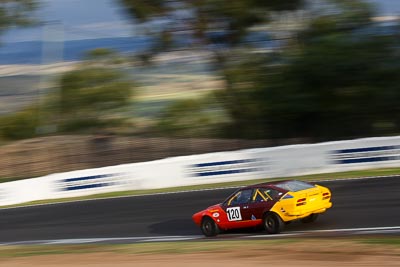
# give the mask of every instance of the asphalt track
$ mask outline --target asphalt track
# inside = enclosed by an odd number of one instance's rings
[[[235,189],[220,189],[214,190],[118,198],[27,207],[0,210],[0,243],[41,240],[132,237],[142,237],[155,238],[165,236],[188,236],[201,235],[200,231],[191,220],[192,214],[213,204],[219,203]],[[299,231],[378,227],[400,227],[400,177],[386,177],[382,178],[328,181],[318,183],[331,188],[333,206],[330,210],[318,218],[317,222],[310,224],[293,223],[286,226],[284,233],[291,233]],[[242,232],[227,234],[234,237]],[[244,233],[252,235],[260,233]]]

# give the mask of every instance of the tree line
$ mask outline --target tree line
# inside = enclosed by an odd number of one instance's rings
[[[179,50],[207,50],[212,56],[212,65],[215,72],[224,82],[225,88],[215,92],[206,99],[194,99],[178,101],[169,106],[157,119],[153,133],[164,135],[189,137],[206,136],[231,138],[260,139],[302,138],[314,141],[332,140],[371,136],[394,135],[400,133],[400,63],[399,24],[381,25],[374,20],[376,7],[364,1],[329,0],[313,2],[304,1],[226,0],[189,1],[177,0],[116,0],[135,25],[156,40],[140,57],[147,60],[158,53]],[[87,64],[74,71],[65,74],[59,79],[60,95],[57,119],[63,132],[74,132],[89,128],[101,129],[122,121],[115,119],[118,110],[128,105],[135,85],[124,74],[106,64],[98,64],[105,58],[116,58],[101,50],[94,54]],[[25,138],[34,134],[36,112],[41,112],[46,109],[42,107],[30,108],[0,119],[2,135],[8,138]],[[270,26],[279,16],[290,16],[301,10],[305,14],[302,20],[293,20],[294,28],[281,31],[285,37],[275,36],[278,46],[273,49],[260,49],[248,41],[254,32],[275,31]],[[212,110],[216,107],[223,109],[228,119],[218,120]],[[185,45],[174,40],[183,36],[192,40]],[[31,128],[27,131],[18,129],[17,125]],[[164,21],[161,26],[153,27],[159,21]],[[20,136],[24,132],[29,134]]]

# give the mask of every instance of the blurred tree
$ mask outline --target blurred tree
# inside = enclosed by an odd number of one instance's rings
[[[79,69],[66,73],[60,78],[60,93],[49,95],[44,107],[40,108],[47,113],[54,113],[47,117],[58,125],[59,113],[61,113],[61,130],[69,131],[91,128],[106,127],[117,121],[114,111],[120,110],[130,102],[133,84],[124,75],[124,73],[116,69],[112,69],[100,66],[106,63],[115,65],[121,63],[121,57],[115,52],[111,50],[101,48],[88,52],[87,56],[88,62],[82,65]],[[0,34],[5,30],[11,27],[20,27],[33,25],[37,22],[32,15],[38,6],[38,1],[32,0],[0,0]],[[0,133],[4,138],[13,139],[29,138],[35,136],[37,125],[38,109],[35,105],[14,114],[3,116],[0,120]],[[60,103],[60,107],[56,106]]]
[[[37,21],[31,15],[38,6],[37,0],[0,0],[0,35],[6,30],[12,27],[24,27],[34,25]],[[33,108],[28,108],[15,114],[8,115],[0,117],[0,135],[5,138],[11,139],[28,138],[34,135],[35,127],[35,114],[37,114],[37,110]]]
[[[34,136],[36,132],[38,111],[36,107],[29,107],[18,112],[8,115],[0,117],[0,134],[2,138],[12,140],[30,138]]]
[[[292,131],[298,135],[318,138],[331,139],[398,133],[400,129],[398,122],[399,110],[398,105],[392,102],[400,100],[400,77],[395,73],[400,73],[399,34],[398,27],[393,33],[384,33],[381,27],[372,23],[373,13],[370,6],[360,1],[338,1],[341,12],[337,14],[317,17],[312,22],[309,28],[300,37],[302,48],[297,56],[292,59],[283,74],[291,84],[287,87],[292,97],[284,97],[288,94],[281,95],[282,99],[287,105],[288,110],[280,111],[292,115]],[[392,96],[392,101],[388,101],[387,95]]]
[[[118,51],[112,49],[106,48],[97,48],[87,51],[85,54],[85,59],[87,64],[90,65],[96,65],[100,66],[109,65],[120,65],[127,62],[128,60],[123,57]]]
[[[116,69],[112,69],[103,67],[83,66],[84,67],[63,74],[60,80],[60,102],[61,126],[63,131],[72,131],[107,127],[116,122],[115,111],[121,110],[130,103],[134,85],[125,77],[124,73]]]
[[[40,133],[36,131],[38,125],[39,110],[41,116],[46,118],[48,125],[57,125],[60,132],[70,132],[87,131],[94,132],[103,129],[121,125],[125,118],[125,108],[129,106],[131,102],[135,85],[126,75],[119,65],[114,64],[111,66],[104,67],[106,60],[113,60],[112,54],[117,58],[121,56],[113,52],[96,50],[88,53],[94,55],[91,59],[83,62],[74,70],[62,74],[58,81],[60,90],[53,91],[46,96],[40,108],[36,104],[26,108],[21,111],[0,118],[0,134],[3,138],[10,139],[21,139],[34,137],[35,135],[46,134],[46,132]]]
[[[297,40],[273,61],[273,57],[260,58],[256,60],[250,58],[233,65],[228,73],[235,91],[242,91],[240,110],[230,98],[230,94],[226,92],[220,93],[227,108],[241,115],[241,130],[244,136],[259,137],[263,135],[274,138],[307,138],[315,141],[393,134],[400,133],[400,109],[397,103],[400,99],[400,74],[399,28],[393,27],[390,32],[372,22],[372,13],[370,6],[358,1],[338,1],[335,12],[319,15],[311,20],[309,27],[300,33]]]
[[[157,132],[160,132],[169,136],[190,137],[196,136],[197,137],[216,137],[221,135],[219,129],[221,128],[221,124],[227,123],[225,114],[223,112],[210,95],[202,99],[185,99],[176,101],[169,106],[163,113],[157,125]]]
[[[38,2],[35,0],[0,0],[0,34],[5,30],[11,27],[16,26],[29,26],[37,22],[31,16],[33,12],[38,6]]]
[[[270,1],[260,0],[178,0],[119,0],[119,1],[136,24],[142,24],[147,33],[155,34],[159,36],[158,41],[155,46],[164,50],[172,47],[172,37],[179,34],[184,35],[192,40],[195,45],[206,46],[210,49],[212,45],[223,45],[228,47],[232,47],[242,43],[251,27],[269,21],[269,11],[295,10],[303,5],[304,0],[289,0],[285,1],[275,0]],[[161,49],[155,49],[157,52]]]
[[[135,24],[137,29],[143,27],[144,33],[155,37],[153,46],[148,53],[144,53],[143,57],[147,62],[152,54],[173,49],[196,48],[208,50],[212,53],[213,64],[219,75],[225,80],[226,90],[229,95],[228,111],[238,132],[245,129],[242,124],[246,122],[247,116],[242,116],[247,107],[242,106],[244,93],[236,91],[228,70],[233,61],[237,60],[238,50],[254,51],[248,45],[248,37],[252,32],[252,27],[265,24],[270,20],[271,12],[288,11],[293,11],[302,7],[305,1],[301,0],[288,0],[284,1],[276,0],[189,0],[118,0],[122,5]],[[167,120],[164,116],[171,113],[167,111],[162,119],[164,124]],[[181,40],[175,43],[174,40]]]
[[[164,50],[171,49],[171,36],[182,34],[193,40],[194,46],[201,47],[213,52],[215,66],[225,81],[226,89],[215,93],[232,118],[232,122],[226,130],[228,136],[250,138],[308,138],[314,140],[336,139],[398,133],[400,129],[400,108],[397,104],[400,99],[400,79],[398,74],[400,70],[398,27],[396,33],[382,32],[380,27],[373,22],[374,11],[372,6],[365,1],[328,0],[315,2],[317,7],[311,14],[308,25],[290,39],[280,44],[280,49],[268,54],[256,54],[254,49],[247,45],[246,38],[254,26],[268,23],[270,11],[295,10],[302,6],[303,1],[214,0],[198,1],[120,0],[136,23],[141,23],[149,26],[151,33],[163,35],[156,44]],[[165,39],[169,45],[163,45]]]
[[[99,60],[112,58],[117,56],[117,52],[111,49],[107,48],[96,48],[91,50],[90,50],[85,53],[85,58],[89,60]]]
[[[276,77],[272,74],[277,72],[278,65],[272,65],[271,57],[265,55],[249,54],[243,51],[241,55],[236,54],[236,61],[224,68],[224,77],[229,81],[230,89],[220,90],[215,92],[215,96],[227,111],[232,119],[230,124],[224,124],[224,131],[227,137],[234,138],[263,138],[270,137],[270,131],[269,126],[266,121],[270,114],[263,112],[266,108],[270,108],[270,96],[263,97],[270,85],[270,81],[267,81],[267,76]]]

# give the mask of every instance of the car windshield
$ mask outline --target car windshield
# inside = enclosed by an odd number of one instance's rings
[[[314,186],[308,183],[300,181],[286,181],[281,183],[275,184],[276,187],[293,192],[295,192],[308,189],[315,187]]]

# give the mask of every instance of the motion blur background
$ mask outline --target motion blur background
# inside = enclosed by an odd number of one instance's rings
[[[29,178],[57,172],[152,160],[173,156],[300,143],[309,143],[365,137],[398,135],[400,131],[400,2],[387,0],[354,1],[338,0],[212,0],[206,1],[148,0],[0,0],[0,181]]]

